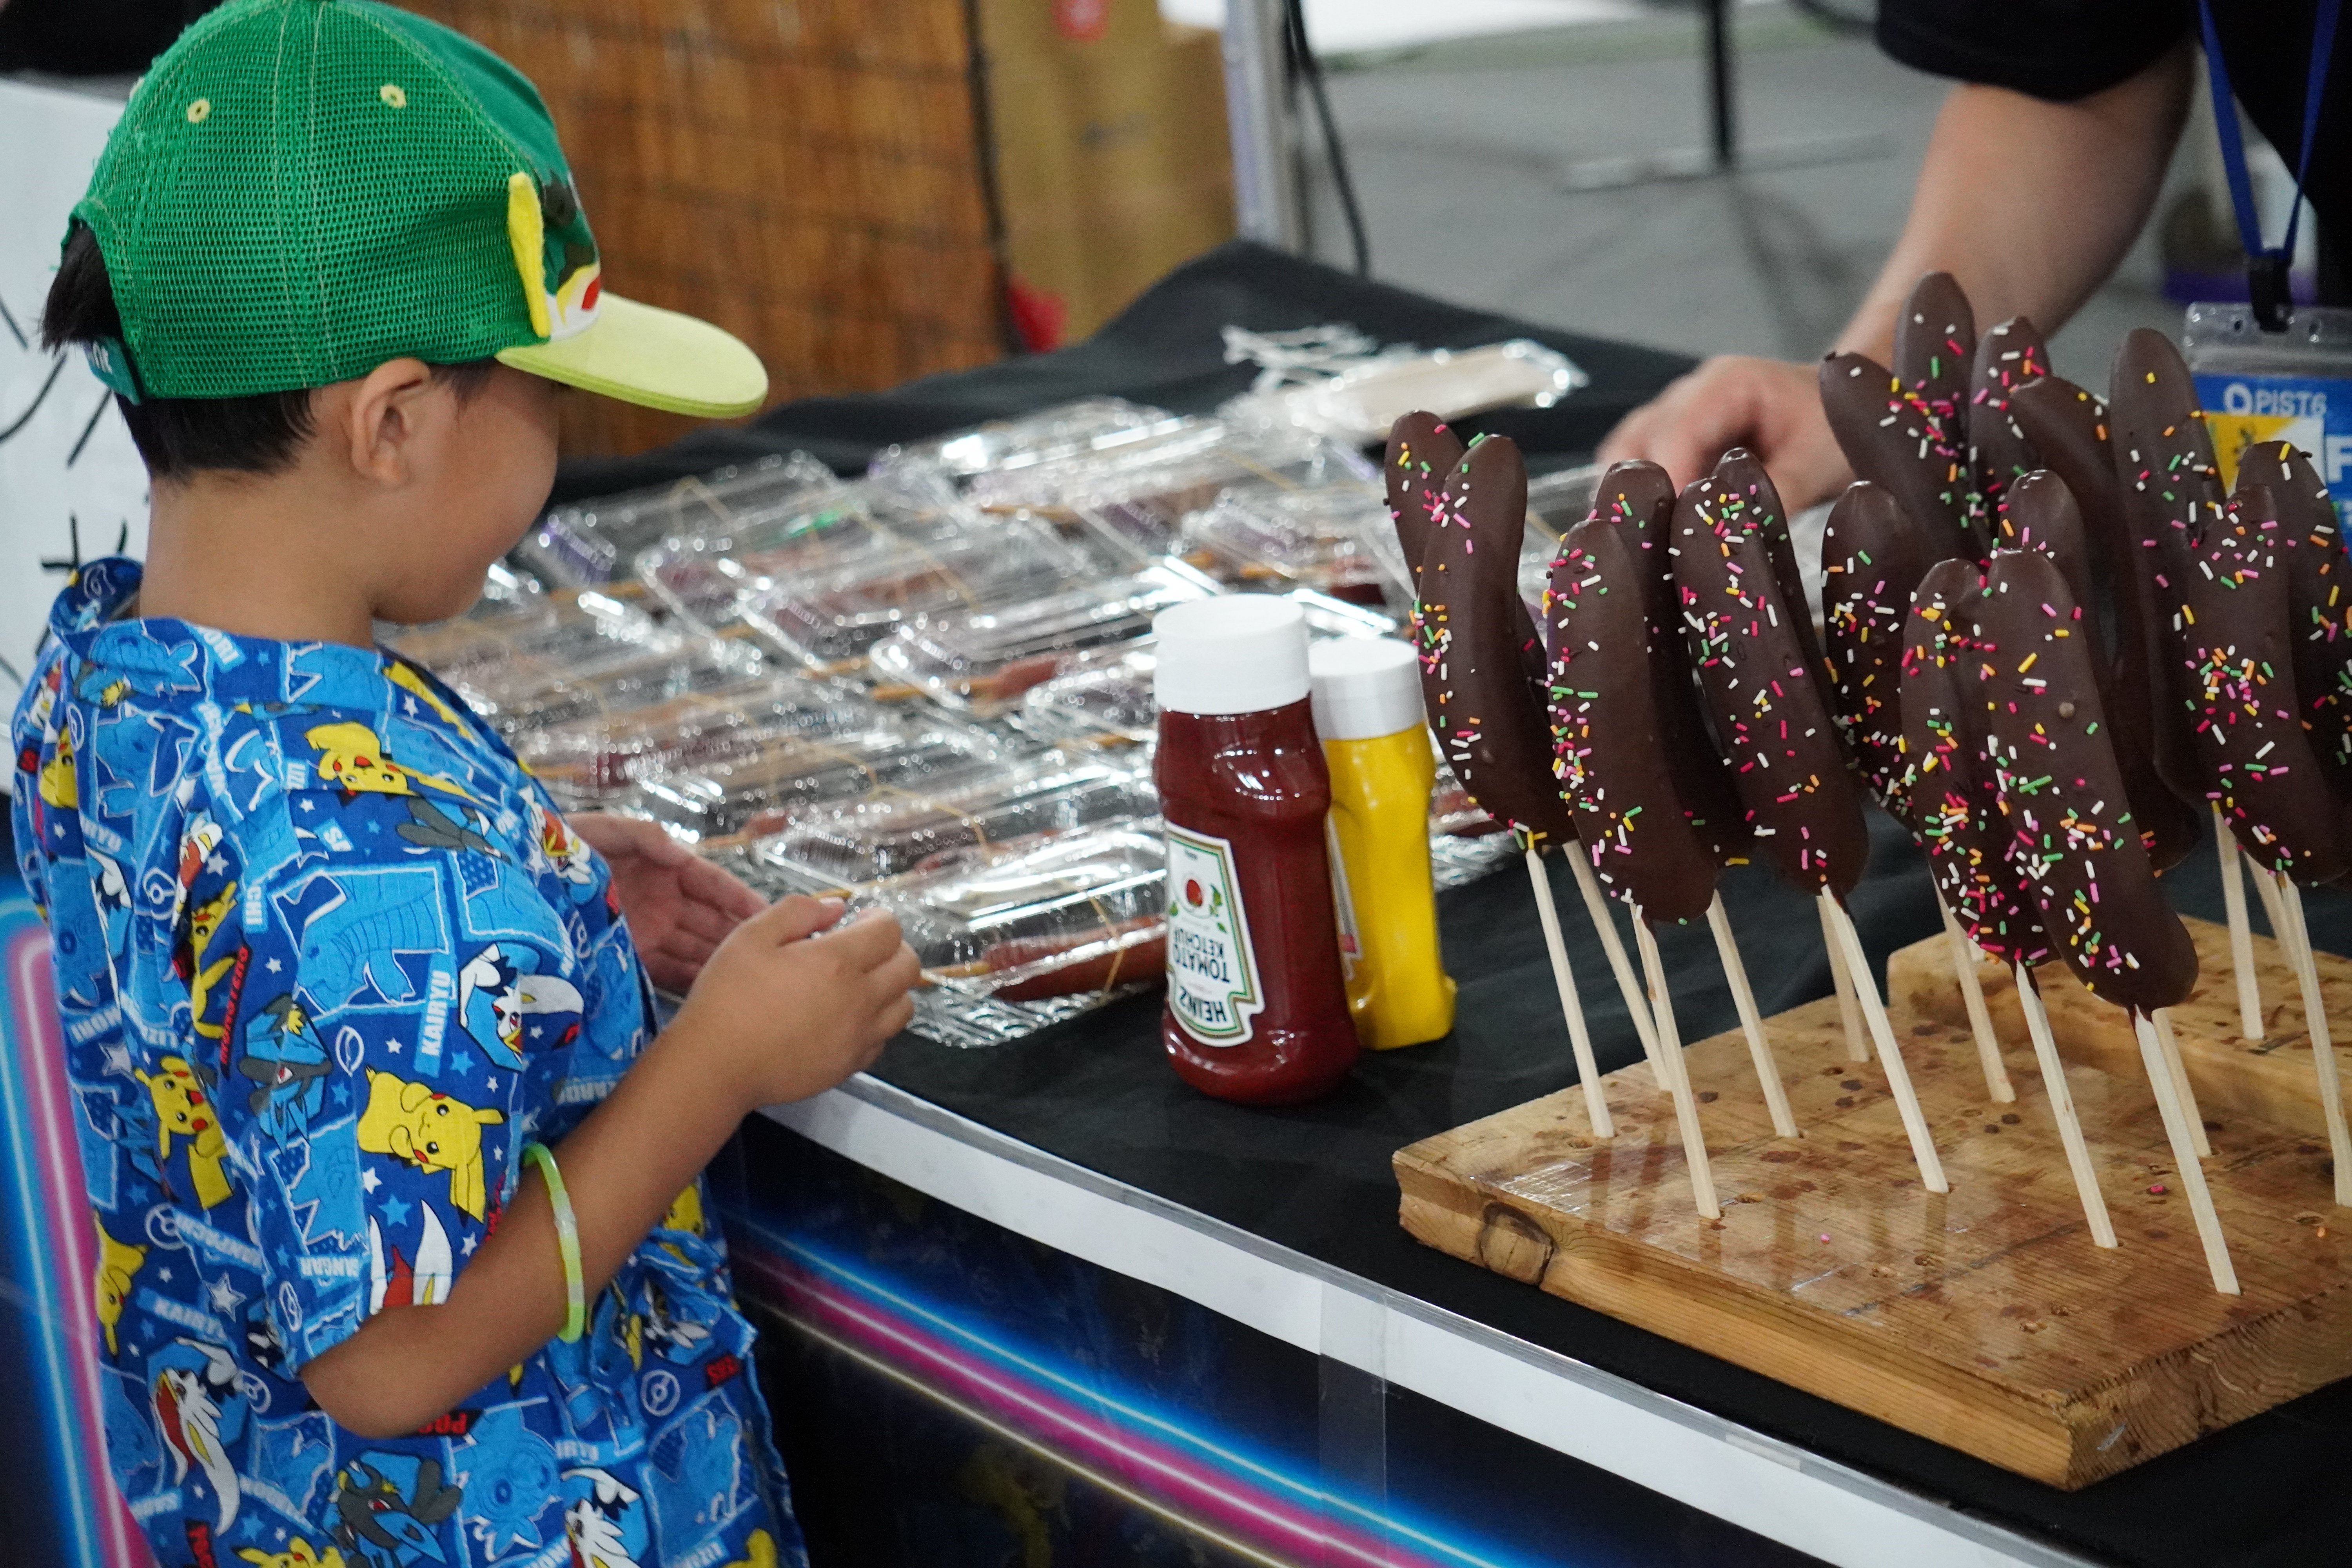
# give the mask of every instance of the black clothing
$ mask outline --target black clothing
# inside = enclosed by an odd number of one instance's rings
[[[2127,79],[2183,40],[2200,37],[2196,5],[2184,0],[1881,0],[1876,32],[1882,48],[1898,61],[1937,75],[2009,88],[2056,102],[2075,100]],[[2219,0],[2214,17],[2231,85],[2248,119],[2294,168],[2299,156],[2314,0]],[[2306,192],[2321,232],[2323,263],[2352,253],[2352,26],[2339,26]],[[2283,237],[2271,231],[2264,242],[2274,247]]]

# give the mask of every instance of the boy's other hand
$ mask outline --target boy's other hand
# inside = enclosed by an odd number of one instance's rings
[[[740,924],[768,908],[765,900],[733,874],[698,857],[652,822],[604,814],[583,814],[564,819],[575,833],[604,857],[611,869],[612,886],[643,963],[656,986],[676,994],[687,993],[720,942]]]
[[[912,989],[920,968],[894,916],[871,910],[843,924],[841,901],[793,895],[739,926],[709,960],[663,1042],[705,1056],[715,1082],[736,1086],[745,1108],[801,1100],[822,1091],[870,1064],[890,1037],[908,1026],[913,1016]]]

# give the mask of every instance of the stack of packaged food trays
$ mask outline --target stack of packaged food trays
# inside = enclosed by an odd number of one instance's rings
[[[1152,616],[1171,604],[1225,592],[1283,592],[1300,603],[1316,637],[1398,636],[1409,600],[1376,470],[1353,449],[1299,433],[1244,431],[1111,399],[1093,399],[884,453],[864,478],[844,482],[803,453],[551,511],[466,618],[392,634],[394,647],[446,679],[504,736],[563,810],[643,815],[771,895],[831,893],[896,914],[924,967],[916,1028],[951,1045],[1010,1040],[1161,978],[1165,877],[1152,773]],[[1431,818],[1440,883],[1465,881],[1508,857],[1508,845],[1442,773]]]

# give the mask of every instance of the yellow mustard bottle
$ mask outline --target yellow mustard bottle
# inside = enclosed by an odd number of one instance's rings
[[[1335,898],[1349,1007],[1360,1042],[1370,1049],[1388,1049],[1434,1040],[1451,1032],[1456,984],[1444,972],[1438,938],[1429,840],[1429,808],[1436,756],[1424,721],[1418,659],[1410,646],[1396,639],[1342,637],[1316,644],[1309,651],[1312,712],[1332,783],[1328,818]]]

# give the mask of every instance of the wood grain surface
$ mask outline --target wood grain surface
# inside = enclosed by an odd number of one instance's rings
[[[2352,1238],[2336,1223],[2325,1145],[2304,1131],[2258,1120],[2213,1093],[2203,1106],[2215,1153],[2205,1168],[2245,1293],[2231,1298],[2213,1291],[2127,1024],[2119,1025],[2126,1056],[2066,1047],[2070,1085],[2122,1244],[2112,1251],[2092,1246],[2011,992],[1996,1007],[2017,1102],[1990,1102],[1967,1026],[1927,1015],[1894,983],[1897,1030],[1952,1184],[1948,1195],[1923,1191],[1879,1065],[1848,1062],[1836,1002],[1828,998],[1767,1020],[1802,1137],[1773,1137],[1747,1049],[1737,1031],[1696,1043],[1687,1051],[1724,1215],[1711,1223],[1695,1215],[1670,1102],[1638,1065],[1608,1077],[1618,1137],[1592,1138],[1579,1089],[1558,1093],[1412,1145],[1394,1156],[1405,1228],[1424,1243],[2062,1489],[2076,1489],[2352,1373]],[[2180,1039],[2210,1079],[2229,1069],[2189,1025],[2204,1014],[2184,1008]],[[2226,965],[2210,987],[2215,1017],[2235,1014]],[[1923,986],[1927,959],[1915,951],[1908,978]]]

